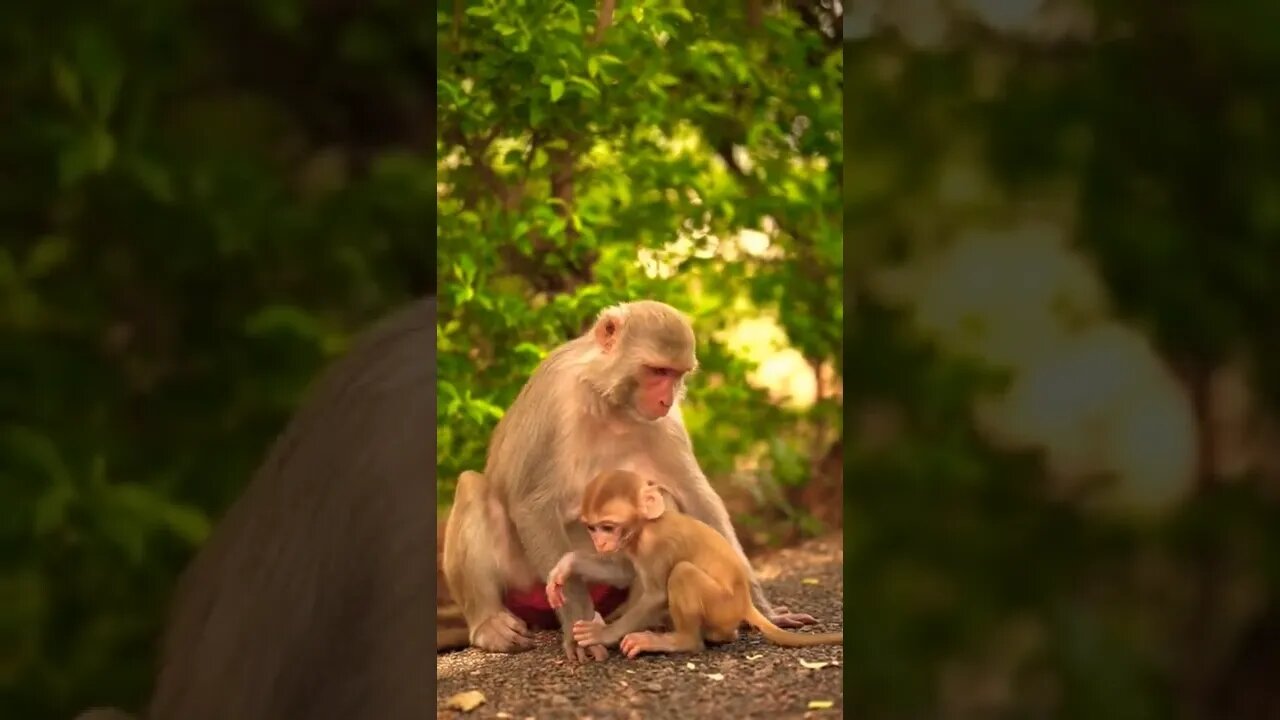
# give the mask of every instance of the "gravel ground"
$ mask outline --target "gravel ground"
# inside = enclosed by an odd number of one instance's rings
[[[735,643],[712,647],[703,653],[665,656],[647,654],[630,661],[613,650],[604,663],[569,664],[562,655],[558,632],[539,633],[540,644],[531,651],[513,655],[486,653],[473,649],[440,655],[437,659],[437,716],[445,718],[581,719],[630,718],[795,718],[842,717],[843,650],[838,646],[783,648],[768,644],[756,630],[744,630]],[[842,535],[834,534],[753,559],[771,602],[814,615],[820,621],[812,630],[826,632],[842,629]],[[481,692],[485,701],[466,713],[449,707],[449,700],[461,692]],[[830,709],[809,709],[810,701],[832,702]],[[831,663],[817,668],[805,668],[800,662]]]

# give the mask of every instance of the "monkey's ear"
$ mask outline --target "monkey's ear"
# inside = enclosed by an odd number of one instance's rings
[[[666,510],[664,498],[658,486],[652,485],[647,485],[641,490],[640,501],[640,510],[643,516],[649,520],[654,520],[660,517]]]
[[[621,308],[613,307],[605,310],[600,314],[593,329],[593,335],[596,342],[603,352],[609,352],[617,345],[617,341],[625,320],[625,315]]]

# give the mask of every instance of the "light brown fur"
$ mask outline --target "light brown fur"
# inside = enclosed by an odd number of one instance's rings
[[[464,472],[459,479],[442,556],[450,589],[465,614],[472,645],[492,651],[509,652],[530,648],[533,641],[526,625],[502,606],[503,590],[539,585],[563,554],[590,544],[577,519],[585,483],[606,469],[623,468],[661,479],[686,512],[708,524],[741,554],[727,511],[698,466],[679,411],[685,374],[696,369],[695,340],[690,323],[670,305],[642,300],[604,310],[590,331],[552,351],[534,372],[494,430],[484,473]],[[557,610],[566,654],[573,660],[604,659],[604,648],[581,649],[569,633],[574,621],[590,619],[595,614],[584,584],[574,578],[565,586],[566,604]],[[625,585],[634,574],[624,558],[597,567],[601,581]],[[751,594],[767,614],[772,610],[754,579]],[[779,621],[797,624],[813,621],[808,616],[780,614]]]
[[[842,633],[797,634],[784,631],[768,620],[751,602],[751,568],[720,533],[695,518],[667,510],[660,489],[630,471],[613,471],[600,474],[585,488],[581,517],[593,538],[595,550],[602,554],[619,553],[627,555],[636,570],[640,595],[634,600],[633,608],[612,622],[578,621],[572,631],[580,645],[618,645],[629,658],[643,652],[690,652],[703,650],[705,640],[722,643],[736,639],[738,626],[745,620],[775,644],[792,647],[843,643]],[[546,590],[553,606],[560,600],[562,584],[572,575],[590,576],[591,568],[576,551],[563,558],[553,570]],[[667,606],[675,631],[667,633],[646,632],[663,605]]]

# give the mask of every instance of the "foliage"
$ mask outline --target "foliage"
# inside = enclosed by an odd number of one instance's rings
[[[843,59],[831,25],[791,8],[766,14],[760,27],[749,30],[744,3],[633,2],[620,6],[609,27],[598,31],[597,2],[489,1],[438,9],[440,53],[438,140],[440,289],[438,438],[440,503],[448,503],[454,478],[464,469],[481,469],[491,429],[547,350],[584,330],[603,306],[646,296],[673,304],[692,316],[700,339],[701,372],[690,394],[686,416],[700,459],[709,475],[724,475],[741,456],[767,452],[762,470],[770,477],[787,476],[786,459],[817,433],[828,442],[839,434],[839,406],[830,398],[803,413],[778,407],[744,380],[751,364],[727,348],[718,334],[742,318],[775,314],[792,345],[814,366],[842,364],[840,181],[842,148],[838,94]],[[737,240],[743,229],[767,235],[769,249],[752,253]]]
[[[1224,479],[1214,468],[1216,442],[1207,411],[1208,379],[1224,362],[1243,355],[1252,371],[1251,392],[1274,418],[1277,380],[1273,314],[1280,288],[1266,269],[1275,267],[1275,148],[1266,131],[1280,106],[1274,85],[1260,82],[1280,59],[1274,24],[1261,22],[1243,2],[1179,9],[1147,2],[1045,3],[1060,18],[1037,32],[981,19],[1007,9],[990,2],[917,16],[872,3],[863,8],[846,48],[846,139],[851,156],[844,187],[856,296],[846,341],[860,356],[846,379],[847,408],[854,419],[885,403],[900,410],[900,432],[891,441],[872,445],[853,430],[848,460],[849,596],[847,661],[858,714],[867,718],[916,716],[1179,717],[1270,717],[1280,708],[1258,703],[1247,716],[1224,709],[1233,696],[1265,698],[1276,655],[1250,652],[1280,596],[1275,478],[1258,473]],[[1137,517],[1054,491],[1038,458],[997,451],[973,432],[972,399],[1002,378],[932,343],[913,328],[910,316],[870,290],[877,271],[948,245],[969,229],[1006,225],[1029,212],[1062,224],[1097,266],[1117,315],[1145,330],[1179,378],[1196,414],[1200,442],[1196,492],[1164,517]],[[1082,13],[1095,21],[1074,32],[1061,21]]]
[[[360,327],[434,283],[428,225],[435,176],[414,133],[414,118],[429,118],[432,104],[419,79],[428,74],[432,39],[410,13],[384,5],[359,16],[288,1],[270,3],[111,3],[5,4],[0,16],[0,268],[0,599],[0,716],[70,718],[90,705],[112,703],[136,709],[150,684],[155,646],[172,583],[213,522],[243,486],[316,372]]]

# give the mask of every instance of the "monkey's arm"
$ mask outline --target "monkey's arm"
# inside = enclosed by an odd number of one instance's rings
[[[523,392],[530,392],[523,406],[517,401],[500,422],[490,452],[489,473],[501,478],[508,515],[529,566],[543,582],[548,581],[552,570],[560,559],[573,548],[564,506],[564,486],[568,479],[564,461],[558,458],[565,451],[547,423],[533,420],[535,413],[530,407],[539,406],[540,395],[548,392],[547,388],[527,386]],[[586,660],[587,652],[598,661],[604,659],[604,648],[591,648],[585,651],[575,644],[569,630],[574,621],[592,619],[595,613],[585,582],[580,577],[569,576],[560,588],[564,602],[554,610],[564,633],[563,644],[569,659]],[[550,405],[548,398],[541,398],[543,412]]]
[[[523,392],[530,393],[525,404],[516,401],[495,430],[485,475],[503,492],[504,504],[525,558],[540,580],[546,582],[552,569],[573,547],[559,502],[562,496],[555,486],[564,482],[562,470],[554,460],[560,451],[555,439],[542,423],[532,421],[528,403],[535,403],[547,388],[530,385]],[[589,605],[585,587],[579,579],[570,578],[565,588],[569,606],[582,605],[583,612]]]
[[[573,553],[573,565],[577,565],[578,553],[574,553],[567,529],[558,519],[559,512],[554,503],[542,502],[530,496],[520,504],[511,506],[510,517],[528,562],[536,574],[544,580],[549,579],[551,572],[566,554]],[[582,585],[581,577],[575,573],[566,577],[566,585]]]
[[[589,581],[605,583],[615,587],[623,588],[631,585],[635,577],[635,571],[630,562],[575,551],[571,568],[571,572]]]
[[[625,609],[617,619],[603,627],[599,632],[599,643],[608,646],[614,646],[628,633],[649,628],[659,620],[667,602],[666,588],[650,583],[644,582],[643,578],[633,588]]]
[[[576,576],[583,579],[607,583],[616,587],[626,587],[630,585],[635,573],[632,565],[628,562],[589,554],[582,551],[570,551],[561,558],[549,573],[546,588],[547,598],[552,608],[558,609],[565,603],[564,586],[571,577]]]

